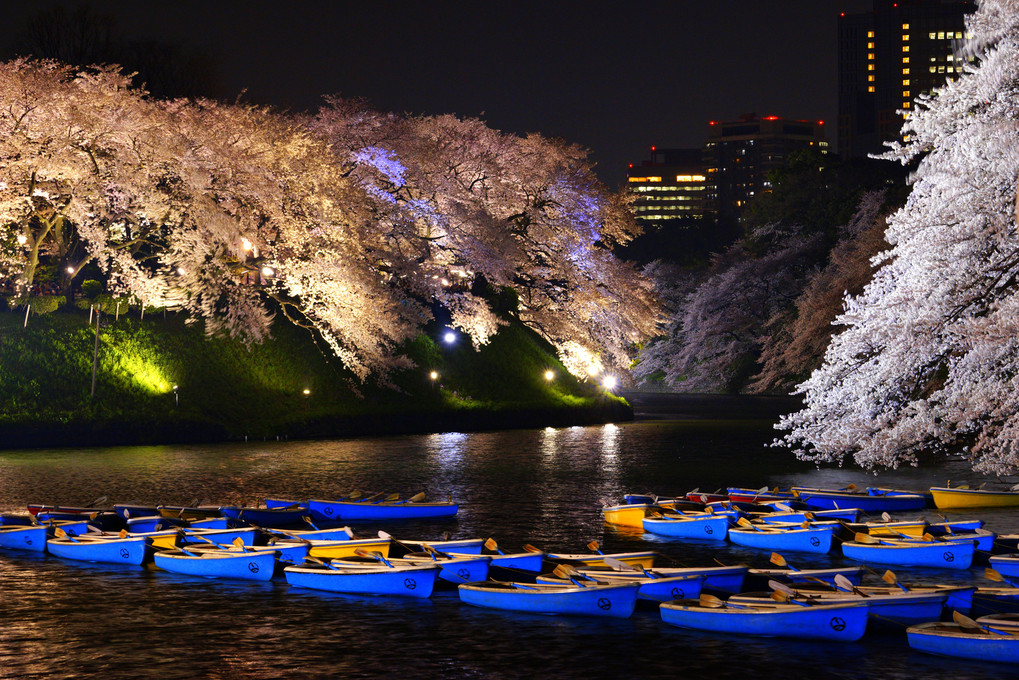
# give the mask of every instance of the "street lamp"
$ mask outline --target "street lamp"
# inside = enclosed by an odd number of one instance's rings
[[[544,376],[545,380],[550,382],[554,379],[555,375],[554,371],[550,369],[544,372]]]
[[[437,380],[439,376],[438,372],[433,370],[429,373],[429,377],[433,382]]]
[[[608,390],[613,390],[617,385],[617,379],[613,376],[606,376],[603,381],[603,387]]]
[[[451,345],[456,342],[457,336],[455,332],[451,331],[447,331],[443,337],[444,342]]]
[[[173,387],[172,387],[175,399],[175,407],[179,406],[179,394],[178,389],[179,389],[178,385],[174,384]]]

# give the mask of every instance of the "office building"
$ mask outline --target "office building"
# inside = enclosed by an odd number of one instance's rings
[[[872,12],[841,15],[838,26],[838,73],[839,95],[838,144],[839,155],[846,159],[880,153],[886,149],[884,142],[897,139],[900,135],[904,116],[911,110],[917,95],[932,91],[961,73],[964,58],[959,49],[966,38],[965,16],[977,8],[972,0],[874,0]]]
[[[627,188],[635,197],[633,208],[636,218],[652,229],[686,228],[703,219],[707,212],[705,200],[707,187],[700,149],[657,149],[651,146],[651,158],[642,162],[639,166],[630,165],[627,175]]]

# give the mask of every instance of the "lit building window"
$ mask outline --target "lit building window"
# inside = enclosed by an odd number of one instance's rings
[[[903,103],[903,108],[909,108],[910,106],[910,101],[909,103],[908,101]]]
[[[873,42],[868,42],[867,45],[867,49],[874,49],[875,47],[875,43]]]
[[[868,64],[867,69],[868,71],[872,71],[875,70],[875,65],[873,64]]]
[[[868,88],[868,92],[870,93],[874,93],[875,91],[875,86],[869,86]]]
[[[869,75],[868,78],[868,82],[874,82],[875,80],[875,76],[873,75]]]
[[[910,69],[908,68],[903,68],[902,70],[902,74],[905,75],[909,75],[910,73]]]
[[[910,58],[908,57],[903,57],[902,59],[902,63],[904,64],[908,64]]]
[[[945,39],[945,33],[943,32],[938,32],[937,36],[939,40],[940,39]]]
[[[932,73],[936,73],[937,69],[937,67],[935,66],[930,66],[929,68],[929,72]]]
[[[951,67],[947,67],[947,72],[949,73],[953,73],[955,72],[955,68],[950,66]]]
[[[867,57],[868,59],[869,60],[873,60],[875,57],[874,53],[868,53]]]
[[[938,69],[938,73],[945,73],[945,67],[943,66],[939,66]]]
[[[936,39],[936,34],[935,32],[931,32],[930,34],[929,32],[929,39]]]
[[[907,78],[902,81],[902,85],[905,86],[909,86],[910,82]]]
[[[908,45],[904,45],[902,48],[902,51],[905,52],[909,52],[909,47]]]
[[[906,90],[904,90],[902,94],[903,97],[906,98],[910,96],[910,91]]]
[[[874,31],[868,31],[867,33],[867,37],[870,38],[874,38]]]
[[[904,34],[902,35],[902,39],[904,42],[908,42],[910,37],[910,35],[908,34]]]
[[[909,30],[910,27],[908,23],[904,23],[903,25],[902,23],[902,30]]]

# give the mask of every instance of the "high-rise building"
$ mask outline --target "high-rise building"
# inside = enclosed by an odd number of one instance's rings
[[[824,132],[823,121],[794,120],[771,116],[758,119],[755,114],[749,114],[737,121],[727,122],[712,121],[709,125],[708,138],[703,154],[704,164],[708,187],[707,202],[710,210],[719,217],[739,217],[747,203],[761,193],[769,190],[768,173],[785,165],[789,154],[799,149],[814,149],[823,154],[829,153],[829,145]]]
[[[838,31],[838,72],[839,94],[838,147],[842,158],[860,157],[885,150],[884,142],[896,139],[900,133],[903,121],[918,95],[938,88],[961,72],[964,57],[958,49],[966,38],[965,15],[976,10],[973,0],[874,0],[872,12],[840,16]]]
[[[639,166],[630,165],[627,175],[627,188],[635,197],[633,208],[636,217],[648,227],[656,229],[687,227],[706,216],[705,196],[707,192],[706,179],[699,149],[658,149],[651,147],[651,159],[643,161]]]

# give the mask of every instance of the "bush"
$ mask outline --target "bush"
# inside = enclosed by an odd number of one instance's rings
[[[65,305],[67,301],[66,296],[54,295],[40,295],[38,296],[32,296],[28,298],[28,303],[35,314],[47,314],[52,312]]]
[[[82,282],[80,289],[83,296],[90,301],[96,298],[102,291],[102,284],[98,281],[93,279],[89,279]]]

